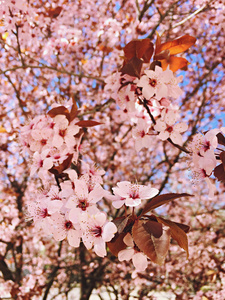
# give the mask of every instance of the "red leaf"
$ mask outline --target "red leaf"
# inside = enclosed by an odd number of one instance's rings
[[[150,202],[147,203],[143,209],[143,210],[140,216],[141,216],[152,210],[156,208],[173,200],[181,197],[192,196],[192,195],[185,193],[178,194],[176,193],[167,193],[169,194],[159,195],[151,199]]]
[[[63,8],[64,7],[58,6],[55,8],[53,8],[49,9],[48,14],[49,17],[52,18],[57,18],[61,12]]]
[[[159,53],[163,51],[168,49],[170,51],[170,55],[175,55],[179,53],[181,53],[185,51],[193,45],[195,44],[196,40],[196,38],[188,35],[185,35],[181,37],[172,41],[166,42],[157,47],[157,53]]]
[[[218,165],[217,167],[215,167],[214,171],[214,175],[218,180],[219,181],[223,182],[224,184],[225,182],[225,175],[224,168],[222,164]]]
[[[169,220],[166,220],[160,217],[156,217],[158,221],[159,222],[169,227],[171,231],[171,237],[176,240],[179,246],[185,250],[187,254],[187,259],[189,255],[188,250],[188,241],[186,233],[181,228],[178,224]]]
[[[68,109],[66,107],[62,106],[57,106],[59,107],[56,107],[52,109],[48,112],[48,115],[53,118],[58,115],[65,115],[69,122],[70,120],[70,113]]]
[[[141,68],[142,70],[143,61],[140,59],[136,57],[132,57],[128,62],[126,62],[120,70],[121,73],[123,74],[127,74],[131,76],[140,78]]]
[[[154,221],[153,221],[150,220],[145,223],[143,223],[143,226],[147,232],[153,235],[154,237],[159,238],[163,233],[162,224],[159,223]]]
[[[133,240],[140,250],[146,255],[155,263],[162,265],[164,261],[169,248],[170,238],[170,230],[163,230],[163,234],[159,238],[155,238],[143,225],[150,221],[144,220],[137,220],[134,225],[132,231]]]
[[[118,256],[118,252],[127,248],[127,246],[123,241],[123,239],[127,233],[123,232],[119,234],[117,232],[113,239],[109,242],[107,243],[107,247],[108,246],[110,251],[116,256]]]
[[[75,101],[73,101],[73,103],[70,113],[70,121],[72,121],[76,118],[79,111],[77,105]]]
[[[224,145],[225,147],[225,138],[223,134],[221,133],[219,133],[216,135],[218,139],[218,143],[221,145]]]
[[[73,156],[73,154],[69,154],[66,160],[63,161],[62,164],[61,164],[58,166],[54,166],[48,171],[55,175],[59,175],[63,173],[62,172],[68,168],[69,168],[69,167],[71,164]]]
[[[151,39],[145,38],[147,39],[137,40],[133,40],[126,45],[123,50],[124,50],[125,60],[130,60],[135,57],[141,59],[146,63],[150,63],[149,62],[152,56],[154,50],[153,43],[149,40]]]
[[[75,124],[81,127],[91,127],[102,124],[102,123],[96,121],[90,120],[81,120],[83,121],[79,121]]]

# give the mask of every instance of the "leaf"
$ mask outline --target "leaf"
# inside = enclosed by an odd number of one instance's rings
[[[157,53],[159,53],[163,51],[168,49],[170,51],[170,55],[175,55],[179,53],[181,53],[185,51],[193,45],[195,44],[196,40],[196,38],[189,35],[185,35],[181,37],[172,41],[166,42],[160,45],[157,49]]]
[[[127,248],[127,246],[123,241],[123,239],[127,233],[123,232],[119,234],[117,232],[114,237],[111,241],[107,243],[107,247],[108,246],[110,251],[111,251],[113,255],[118,256],[118,252]]]
[[[78,112],[78,108],[77,105],[75,101],[73,101],[73,103],[70,113],[70,121],[72,121],[76,118],[79,111]]]
[[[189,255],[188,248],[188,239],[186,234],[184,230],[181,229],[181,226],[180,226],[176,223],[169,220],[166,220],[160,217],[156,217],[158,221],[159,222],[169,227],[171,231],[171,237],[176,240],[179,246],[185,250],[187,254],[187,259]]]
[[[133,40],[126,45],[123,50],[124,50],[125,60],[130,60],[135,57],[141,59],[146,63],[150,63],[149,62],[152,56],[154,50],[153,43],[149,40],[151,39],[145,38],[147,39],[137,40]]]
[[[162,61],[160,60],[165,60],[167,61],[169,59],[170,55],[170,51],[167,49],[159,53],[154,56],[154,60],[158,61],[158,60]]]
[[[60,14],[63,8],[64,7],[58,6],[55,8],[53,8],[49,9],[48,14],[49,17],[52,18],[57,18]]]
[[[71,164],[73,156],[73,154],[69,154],[66,160],[65,160],[58,166],[54,166],[48,171],[55,175],[59,175],[63,173],[62,172],[68,168],[69,168],[69,167]]]
[[[179,193],[169,193],[167,194],[159,195],[151,199],[150,202],[147,203],[143,209],[143,210],[140,216],[141,216],[152,210],[156,208],[173,200],[181,197],[192,196],[192,195],[185,193],[177,194]]]
[[[130,216],[129,214],[126,218],[125,216],[119,217],[117,218],[112,221],[117,227],[117,232],[120,233],[124,230],[130,218]]]
[[[221,145],[224,145],[225,147],[225,138],[223,134],[221,133],[219,133],[216,135],[218,139],[218,143]]]
[[[91,127],[102,124],[102,123],[92,120],[83,120],[79,121],[75,124],[81,127]]]
[[[221,164],[215,167],[214,172],[214,176],[220,181],[225,183],[225,151],[222,151],[220,154],[220,158],[222,162]]]
[[[214,170],[214,175],[218,180],[219,181],[223,182],[224,184],[225,182],[225,173],[223,164],[219,164],[221,165],[216,166]]]
[[[65,115],[69,122],[70,122],[70,113],[68,109],[66,107],[62,106],[57,106],[59,107],[56,107],[52,109],[48,112],[48,115],[53,118],[58,115]]]
[[[0,127],[0,133],[4,133],[7,132],[5,128],[1,126]]]
[[[140,78],[141,68],[142,70],[143,61],[140,59],[136,57],[132,57],[128,62],[126,62],[120,70],[121,73],[123,74],[127,74],[131,76]]]
[[[144,224],[148,223],[150,221],[142,220],[137,220],[134,225],[132,231],[133,240],[140,250],[146,255],[155,263],[162,265],[164,261],[169,248],[170,238],[170,231],[169,229],[165,230],[163,230],[163,234],[159,237],[161,238],[156,238],[147,230],[146,229]]]
[[[162,224],[159,223],[154,221],[153,221],[150,220],[145,223],[143,223],[143,226],[147,232],[153,235],[154,237],[159,238],[162,234],[163,233]]]
[[[161,60],[162,69],[165,70],[166,70],[168,65],[169,65],[169,69],[174,72],[178,71],[176,70],[187,68],[187,66],[189,63],[186,59],[182,57],[170,56],[168,60],[165,59]]]

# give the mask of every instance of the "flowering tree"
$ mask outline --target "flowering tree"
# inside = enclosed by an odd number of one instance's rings
[[[103,292],[113,299],[154,299],[152,293],[165,291],[177,299],[224,299],[225,283],[224,248],[224,193],[225,173],[224,74],[225,5],[220,0],[190,1],[133,0],[117,1],[53,1],[0,0],[1,21],[0,32],[1,51],[0,146],[1,163],[0,198],[0,267],[1,295],[7,299],[66,299],[75,291],[80,299],[89,299],[93,293],[104,299]]]

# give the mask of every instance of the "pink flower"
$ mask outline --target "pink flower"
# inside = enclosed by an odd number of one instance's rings
[[[75,144],[75,140],[74,136],[79,132],[79,126],[70,124],[69,123],[67,119],[64,115],[57,115],[54,119],[55,124],[54,129],[54,136],[51,144],[57,148],[59,148],[63,145],[64,141],[68,147]]]
[[[77,224],[75,228],[73,223],[63,215],[57,212],[56,213],[52,215],[51,220],[52,218],[53,230],[53,237],[54,237],[56,241],[61,241],[67,238],[69,244],[74,247],[79,247],[80,243],[80,241],[81,231]]]
[[[158,138],[159,137],[162,141],[169,139],[167,138],[171,138],[172,142],[178,145],[182,145],[183,141],[182,139],[182,135],[179,133],[185,132],[188,128],[187,124],[183,122],[175,124],[176,125],[169,125],[163,121],[159,119],[156,121],[156,125],[154,127],[155,130],[159,132]]]
[[[145,120],[141,119],[139,119],[136,127],[132,129],[132,134],[135,140],[135,147],[136,151],[140,151],[141,149],[145,147],[148,148],[150,147],[152,142],[152,138],[151,136],[147,134],[149,129],[149,126]]]
[[[132,207],[137,206],[141,204],[141,200],[149,199],[153,197],[158,194],[158,190],[155,188],[151,188],[151,186],[150,185],[146,186],[135,184],[133,184],[127,181],[125,181],[117,183],[117,187],[114,187],[113,190],[114,194],[118,195],[123,198],[125,199],[119,201],[124,201],[124,205]]]
[[[90,215],[86,213],[81,216],[81,223],[80,223],[83,230],[82,239],[83,242],[87,249],[91,249],[94,245],[94,250],[97,255],[103,258],[106,254],[106,248],[105,243],[110,241],[114,236],[117,231],[117,228],[115,224],[106,220],[106,216],[104,212],[100,212],[94,215]]]
[[[51,215],[58,211],[59,211],[63,204],[63,202],[59,200],[52,200],[48,198],[44,197],[40,198],[36,201],[29,202],[28,207],[28,212],[29,216],[33,218],[34,223],[37,228],[40,229],[42,228],[46,233],[52,233],[51,230],[52,229],[51,224]]]
[[[129,248],[119,251],[118,256],[119,261],[129,260],[132,259],[132,261],[135,267],[138,271],[144,271],[147,267],[148,263],[147,258],[142,252],[139,252],[134,249],[134,244],[133,239],[130,233],[127,233],[123,240],[124,242],[128,247]]]
[[[168,97],[168,89],[166,83],[167,80],[168,82],[168,75],[170,79],[171,74],[167,72],[169,70],[163,71],[161,67],[157,66],[156,65],[155,70],[156,71],[150,70],[146,70],[144,71],[146,75],[143,75],[137,83],[136,83],[138,87],[142,87],[142,92],[143,96],[147,99],[149,99],[154,96],[158,100],[159,100],[164,97]]]
[[[99,200],[101,200],[104,195],[104,191],[100,185],[96,184],[93,190],[89,193],[88,187],[85,181],[81,179],[75,181],[75,191],[74,195],[71,196],[67,202],[66,207],[71,209],[69,213],[69,219],[73,222],[75,223],[77,219],[77,216],[81,214],[83,212],[87,212],[90,214],[96,214],[98,211],[96,204]]]

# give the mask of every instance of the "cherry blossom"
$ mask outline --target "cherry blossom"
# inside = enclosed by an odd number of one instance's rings
[[[127,233],[123,240],[124,242],[128,247],[129,248],[119,251],[118,256],[119,261],[129,260],[132,259],[133,264],[135,268],[139,271],[144,271],[147,267],[148,263],[147,258],[142,252],[139,252],[134,249],[134,244],[133,239],[130,233]]]
[[[126,200],[122,200],[126,206],[130,206],[133,207],[137,206],[141,204],[141,200],[148,199],[149,199],[157,195],[158,191],[156,188],[151,188],[151,185],[146,186],[135,184],[133,184],[127,181],[122,181],[124,182],[118,182],[116,187],[113,188],[113,192],[117,195],[124,198]]]
[[[154,127],[155,130],[159,132],[158,137],[159,139],[164,140],[162,141],[169,139],[167,138],[171,138],[172,142],[173,142],[178,145],[182,145],[183,141],[182,139],[182,135],[180,133],[184,132],[188,129],[188,125],[185,123],[184,122],[178,123],[172,126],[167,124],[163,121],[159,119],[156,121],[156,125]]]
[[[93,248],[95,252],[98,256],[103,257],[106,255],[106,248],[105,243],[110,241],[113,237],[116,232],[117,232],[117,228],[115,224],[111,222],[107,222],[105,213],[101,212],[98,213],[94,215],[83,214],[81,217],[81,226],[83,230],[82,239],[83,242],[87,249],[91,249],[94,245],[94,248]]]

